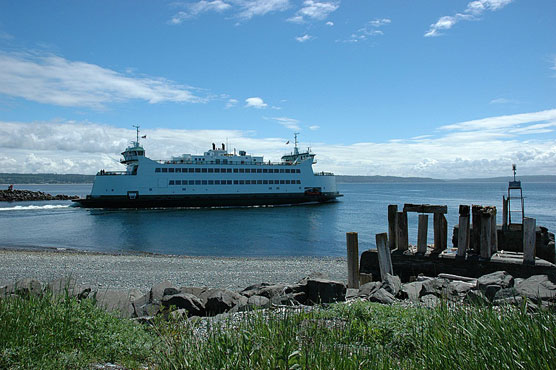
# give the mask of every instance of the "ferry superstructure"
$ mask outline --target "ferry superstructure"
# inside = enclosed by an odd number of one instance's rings
[[[137,126],[137,139],[121,153],[123,157],[120,162],[126,166],[126,171],[100,171],[96,174],[91,194],[81,199],[73,200],[83,207],[102,208],[147,208],[237,206],[274,205],[332,201],[341,196],[337,190],[334,174],[325,172],[313,173],[314,155],[308,148],[304,153],[298,150],[296,133],[294,151],[282,157],[280,163],[265,162],[262,156],[252,156],[243,151],[228,153],[225,145],[217,146],[212,143],[212,149],[201,155],[186,154],[163,161],[149,159],[139,141],[139,129]]]

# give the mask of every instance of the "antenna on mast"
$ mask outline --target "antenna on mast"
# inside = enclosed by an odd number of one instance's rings
[[[516,164],[512,164],[513,176],[513,180],[515,183],[516,171],[517,171],[516,168]]]
[[[298,147],[298,143],[297,136],[300,134],[298,133],[294,133],[294,153],[295,155],[299,154]]]
[[[138,147],[139,144],[139,130],[140,126],[138,125],[132,125],[132,127],[136,128],[136,143]]]

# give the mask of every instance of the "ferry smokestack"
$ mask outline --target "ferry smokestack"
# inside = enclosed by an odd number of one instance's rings
[[[222,150],[225,150],[225,145],[226,144],[222,143]]]
[[[212,150],[215,150],[215,143],[212,143]]]

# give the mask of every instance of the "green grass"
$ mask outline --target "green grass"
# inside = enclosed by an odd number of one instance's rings
[[[435,309],[415,307],[386,306],[365,302],[332,305],[328,308],[303,313],[290,310],[266,312],[259,311],[244,315],[241,319],[156,321],[154,325],[138,325],[99,310],[89,301],[78,302],[70,299],[62,299],[52,304],[49,297],[39,298],[0,300],[0,368],[86,368],[95,363],[113,362],[132,368],[147,366],[163,369],[356,369],[360,368],[449,369],[552,369],[556,361],[556,313],[545,311],[530,314],[525,308],[450,306],[444,304]]]

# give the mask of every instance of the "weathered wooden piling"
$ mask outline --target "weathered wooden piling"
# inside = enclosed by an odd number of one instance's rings
[[[469,247],[470,237],[470,222],[469,218],[470,208],[468,205],[459,205],[459,220],[458,243],[458,247],[456,256],[460,258],[464,258]]]
[[[359,278],[360,286],[361,286],[369,282],[372,282],[373,280],[373,275],[369,273],[360,273]]]
[[[398,205],[388,205],[388,245],[390,249],[397,249],[397,231],[396,233],[397,225],[397,219]]]
[[[382,233],[380,234],[376,234],[376,242],[381,279],[383,282],[387,274],[393,274],[392,262],[391,257],[391,253],[390,249],[387,245],[387,233]]]
[[[503,206],[502,223],[503,229],[506,229],[508,226],[508,201],[504,195],[502,201]]]
[[[491,255],[495,254],[498,250],[497,233],[496,220],[497,212],[496,207],[491,207],[490,212],[491,210]]]
[[[417,253],[421,254],[425,254],[427,251],[427,243],[428,221],[428,215],[424,214],[419,214],[418,219],[418,226],[417,249]]]
[[[536,235],[536,219],[527,217],[524,217],[523,222],[523,253],[524,258],[523,263],[535,265],[535,257]]]
[[[433,254],[439,254],[447,248],[447,221],[445,216],[441,213],[434,213],[433,219],[434,233],[434,245]]]
[[[480,224],[481,224],[480,235],[480,257],[484,259],[490,259],[492,255],[491,240],[491,213],[483,211],[480,215],[481,219]]]
[[[472,217],[472,227],[470,235],[470,249],[473,254],[480,255],[480,247],[481,243],[480,239],[481,229],[481,205],[472,205],[471,209]]]
[[[404,251],[408,250],[409,245],[408,240],[408,221],[406,212],[397,212],[397,249],[400,251]]]
[[[348,288],[359,289],[359,264],[358,241],[358,234],[355,232],[346,232],[347,252],[348,279]]]

